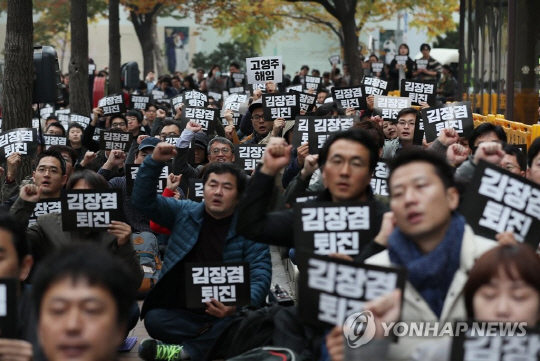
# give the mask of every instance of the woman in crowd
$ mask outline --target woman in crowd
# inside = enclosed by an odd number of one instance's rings
[[[218,64],[214,64],[208,74],[206,81],[208,90],[209,92],[213,92],[221,94],[225,88],[226,81],[222,76],[221,70]]]
[[[408,45],[403,43],[399,47],[398,52],[400,56],[407,56],[406,64],[399,65],[396,59],[393,59],[389,66],[389,73],[390,77],[389,84],[389,90],[400,90],[401,79],[407,79],[409,80],[413,78],[413,73],[414,61],[410,57],[410,53]]]

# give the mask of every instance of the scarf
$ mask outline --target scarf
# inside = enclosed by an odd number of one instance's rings
[[[457,213],[453,213],[450,225],[443,239],[435,249],[429,253],[424,255],[416,245],[416,244],[404,235],[400,230],[396,228],[389,238],[389,245],[388,249],[391,262],[407,269],[408,273],[408,279],[415,288],[422,296],[439,319],[442,311],[445,298],[454,276],[460,265],[460,256],[461,248],[465,227],[465,218]]]

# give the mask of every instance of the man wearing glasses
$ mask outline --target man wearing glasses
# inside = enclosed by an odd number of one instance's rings
[[[397,138],[386,142],[384,146],[382,158],[388,159],[393,158],[404,148],[409,148],[413,146],[413,142],[416,120],[419,112],[413,108],[404,108],[397,114]]]
[[[275,126],[277,128],[275,133],[278,133],[284,126],[285,122],[283,118],[277,118],[275,121],[271,120],[265,120],[264,115],[262,100],[258,99],[251,104],[249,108],[249,112],[252,117],[253,133],[242,140],[240,144],[267,144],[269,140],[268,136]]]

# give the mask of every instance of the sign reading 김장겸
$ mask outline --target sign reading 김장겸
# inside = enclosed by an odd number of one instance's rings
[[[33,157],[37,152],[37,130],[32,128],[17,128],[4,132],[0,134],[0,162],[4,162],[12,153],[19,153],[23,157]]]
[[[203,180],[199,178],[189,178],[188,198],[191,200],[196,202],[200,202],[203,200],[204,196],[204,187]]]
[[[215,130],[215,120],[218,119],[219,113],[219,109],[208,108],[194,107],[187,107],[182,114],[182,122],[181,120],[182,129],[185,129],[187,123],[191,121],[200,124],[202,128],[202,130],[208,134],[213,134]]]
[[[286,120],[294,120],[300,111],[300,95],[296,92],[292,92],[290,93],[264,94],[263,93],[262,100],[264,115],[266,121],[273,121],[278,118],[283,118]]]
[[[428,143],[434,141],[445,128],[451,128],[455,129],[459,136],[468,138],[474,129],[472,110],[470,101],[464,102],[457,102],[430,108],[426,108],[421,110],[424,126],[425,136]]]
[[[122,94],[113,95],[107,96],[103,98],[98,101],[98,107],[102,107],[104,116],[121,114],[126,112],[126,105],[124,101],[124,98]]]
[[[120,198],[120,189],[94,190],[72,190],[64,190],[61,197],[62,211],[62,221],[63,231],[106,231],[112,221],[123,221],[124,217],[122,207],[122,202]]]
[[[254,144],[244,145],[240,144],[235,147],[235,163],[242,169],[250,173],[254,170],[261,159],[265,151],[266,145],[260,144]]]
[[[206,308],[205,302],[210,302],[211,297],[228,306],[239,305],[241,306],[250,304],[250,267],[248,262],[218,262],[206,263],[186,263],[185,268],[186,284],[185,282],[186,307],[190,309]]]
[[[413,81],[402,79],[401,83],[400,94],[403,97],[409,97],[414,105],[420,105],[419,102],[425,102],[432,106],[436,105],[436,82],[427,82]]]
[[[374,194],[380,195],[382,196],[389,197],[389,194],[387,184],[388,179],[389,175],[389,170],[387,160],[380,158],[377,164],[370,182],[370,184]]]
[[[49,199],[44,199],[37,202],[32,213],[29,218],[28,227],[36,223],[38,217],[46,214],[55,213],[61,213],[61,203],[60,198],[51,198]]]
[[[127,132],[107,131],[101,131],[100,136],[100,149],[105,150],[111,150],[118,149],[123,151],[127,153],[133,141],[133,137],[131,133]]]
[[[128,195],[131,195],[133,190],[134,184],[136,178],[141,165],[139,164],[126,164],[126,188]],[[167,184],[167,180],[170,172],[169,171],[170,167],[167,163],[163,168],[158,180],[158,184],[156,190],[157,194],[161,195],[163,192]]]
[[[367,105],[365,96],[364,85],[358,85],[351,87],[335,87],[331,90],[334,101],[339,106],[344,109],[350,108],[359,109],[367,109]]]
[[[369,76],[365,76],[362,81],[365,91],[366,95],[384,95],[388,94],[388,90],[387,89],[388,85],[388,81],[382,80],[376,77]]]
[[[410,98],[375,95],[374,100],[374,107],[384,120],[397,120],[397,115],[401,109],[407,108],[411,107],[411,102]]]

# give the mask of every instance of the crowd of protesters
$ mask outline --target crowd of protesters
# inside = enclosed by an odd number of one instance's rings
[[[0,358],[7,360],[117,360],[117,350],[140,317],[150,337],[139,344],[139,356],[145,360],[218,359],[227,356],[219,340],[230,339],[230,325],[245,316],[246,309],[256,310],[267,305],[272,272],[269,246],[285,247],[295,259],[293,195],[309,192],[317,196],[312,202],[343,204],[372,202],[376,213],[370,228],[375,236],[354,256],[336,253],[328,256],[355,264],[401,267],[407,271],[406,287],[365,303],[363,310],[371,311],[378,326],[382,322],[448,322],[459,320],[522,322],[534,328],[540,320],[540,260],[532,246],[518,242],[513,232],[501,232],[491,239],[476,235],[460,212],[460,204],[480,162],[493,164],[540,185],[540,140],[533,141],[526,154],[509,143],[503,128],[487,123],[480,125],[465,139],[452,128],[443,129],[435,142],[414,145],[413,137],[421,115],[417,108],[401,108],[395,120],[383,119],[373,113],[373,99],[369,96],[366,109],[340,108],[332,98],[330,88],[353,86],[346,66],[333,65],[326,73],[304,66],[292,77],[284,76],[282,83],[266,82],[264,90],[252,90],[248,107],[235,126],[232,111],[225,111],[210,135],[197,122],[180,122],[184,107],[156,101],[139,110],[108,116],[97,106],[87,127],[74,123],[64,126],[54,115],[40,120],[41,134],[67,137],[67,145],[45,148],[40,141],[30,174],[22,174],[23,155],[16,151],[7,157],[2,172],[0,227],[0,279],[17,278],[17,330],[6,339],[0,332]],[[373,342],[352,351],[341,326],[318,328],[304,323],[296,306],[274,306],[268,325],[272,339],[256,346],[287,348],[306,360],[450,360],[451,338],[386,337],[377,329]],[[287,86],[303,85],[307,75],[323,77],[315,105],[301,114],[330,117],[343,115],[356,116],[351,129],[333,132],[317,154],[310,154],[308,142],[293,148],[294,121],[265,118],[262,94],[284,92]],[[72,190],[100,190],[119,189],[123,221],[113,220],[104,231],[64,231],[61,212],[42,215],[28,225],[37,204]],[[190,309],[185,300],[186,265],[193,263],[211,263],[244,262],[249,266],[250,303],[232,306],[211,298],[202,309]],[[187,75],[178,73],[158,76],[150,71],[134,93],[143,95],[159,89],[165,100],[193,90],[208,94],[208,108],[221,109],[224,102],[211,94],[226,96],[231,88],[248,87],[247,82],[236,83],[231,75],[242,71],[240,64],[231,63],[226,77],[218,65]],[[443,66],[429,55],[431,48],[423,43],[420,50],[428,65],[420,70],[409,56],[404,66],[393,62],[374,74],[368,64],[379,60],[375,57],[365,62],[365,74],[387,79],[395,90],[402,79],[436,80],[442,102],[455,98],[455,81],[451,68]],[[136,295],[146,280],[141,254],[136,251],[137,239],[146,236],[157,241],[162,267],[156,283],[146,289],[142,310],[137,306]],[[260,163],[249,175],[235,165],[235,147],[251,144],[267,145]],[[100,129],[132,134],[133,140],[129,151],[103,149],[94,137]],[[388,196],[375,195],[370,182],[380,157],[388,160],[390,171],[387,182]],[[190,179],[203,179],[203,202],[189,201]],[[170,172],[162,196],[154,192],[166,163]],[[128,165],[140,166],[132,190],[127,189]],[[398,55],[410,56],[407,44],[401,44]],[[69,107],[68,86],[64,101],[56,107]]]

